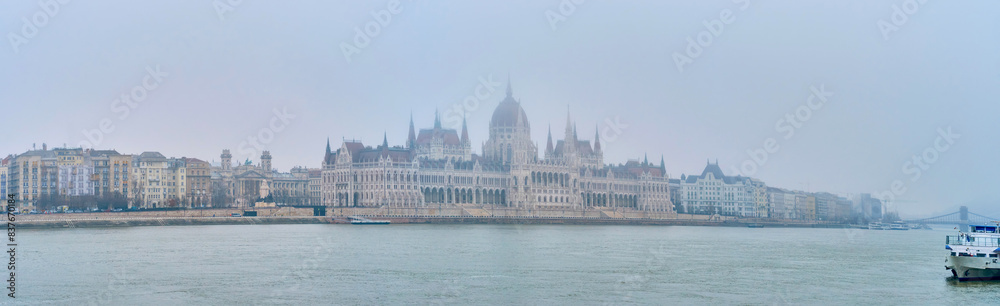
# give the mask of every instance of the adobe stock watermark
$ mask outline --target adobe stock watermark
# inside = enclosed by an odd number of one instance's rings
[[[643,266],[635,272],[627,274],[623,278],[616,281],[614,289],[614,293],[621,298],[621,301],[629,302],[633,302],[635,292],[640,291],[648,291],[651,283],[655,281],[654,276],[661,275],[669,275],[672,269],[667,264],[671,258],[671,253],[668,247],[662,244],[655,248],[649,248],[645,258]]]
[[[243,2],[245,0],[213,0],[212,5],[220,21],[225,21],[226,16],[225,15],[235,11]]]
[[[281,284],[273,287],[268,296],[272,300],[291,294],[295,294],[299,292],[301,280],[311,277],[311,272],[315,272],[324,262],[328,260],[333,252],[329,251],[333,248],[334,241],[328,236],[315,237],[316,242],[310,253],[300,257],[304,259],[301,263],[284,270],[284,272],[279,278],[279,282],[284,283],[293,277],[299,280],[287,286]]]
[[[568,17],[574,14],[579,6],[586,2],[586,0],[561,0],[555,11],[551,9],[545,11],[545,16],[553,32],[557,30],[557,25],[558,23],[567,21]]]
[[[114,304],[115,300],[114,299],[119,291],[130,284],[134,284],[135,279],[130,279],[129,275],[130,274],[123,270],[123,265],[114,265],[113,269],[107,277],[107,286],[96,295],[90,297],[86,304],[89,305],[107,305]],[[120,254],[119,254],[117,258],[128,258]],[[134,265],[134,260],[129,259]]]
[[[937,130],[937,135],[931,144],[917,154],[912,155],[911,159],[903,163],[901,169],[902,173],[909,176],[911,183],[917,182],[930,167],[938,161],[941,155],[951,149],[957,139],[961,138],[961,134],[954,133],[951,126],[943,128],[939,127]],[[889,188],[883,191],[874,193],[880,199],[891,202],[904,194],[908,191],[907,187],[908,183],[900,179],[896,179],[890,183]]]
[[[800,105],[792,112],[786,114],[775,122],[775,132],[779,134],[783,134],[782,139],[787,141],[794,137],[799,129],[813,117],[813,112],[821,110],[835,93],[825,90],[825,83],[818,86],[810,86],[811,93],[806,99],[804,103]],[[737,173],[740,175],[749,177],[756,173],[759,169],[767,163],[771,155],[776,154],[781,148],[779,140],[773,137],[769,137],[764,140],[761,147],[749,149],[746,151],[748,158],[739,164],[739,167],[731,165],[731,173]]]
[[[880,31],[883,37],[887,42],[890,38],[890,34],[897,31],[908,22],[910,17],[918,12],[922,5],[928,1],[926,0],[904,0],[901,5],[893,4],[892,7],[892,11],[890,14],[888,21],[881,19],[876,22],[876,24]]]
[[[436,295],[434,300],[433,300],[426,304],[433,305],[458,305],[462,304],[461,298],[468,285],[466,284],[462,284],[457,280],[445,280],[446,283],[442,284],[442,287]]]
[[[44,0],[38,2],[39,10],[32,14],[31,17],[21,17],[22,24],[20,33],[9,32],[7,36],[13,50],[15,54],[18,54],[22,45],[28,44],[30,40],[38,35],[40,30],[47,26],[50,20],[56,16],[64,5],[68,4],[72,0]]]
[[[479,84],[476,85],[472,93],[464,98],[462,102],[453,104],[450,108],[446,109],[443,115],[447,125],[454,129],[458,130],[461,126],[462,121],[465,115],[479,110],[482,103],[492,97],[502,85],[500,82],[494,80],[493,75],[489,74],[485,78],[481,76],[478,78]]]
[[[629,126],[623,122],[621,120],[620,116],[614,116],[614,118],[608,117],[604,119],[604,127],[599,130],[600,134],[601,140],[607,144],[614,143],[627,130]]]
[[[169,74],[161,70],[159,64],[154,67],[146,66],[146,75],[141,78],[140,84],[135,86],[130,90],[120,94],[119,98],[113,100],[110,105],[111,112],[119,115],[116,118],[120,121],[126,120],[130,115],[132,110],[136,109],[140,103],[146,101],[153,90],[159,88]],[[97,128],[81,130],[81,132],[85,139],[79,142],[79,146],[85,148],[96,148],[103,142],[105,135],[114,132],[116,128],[113,120],[106,117],[98,121]]]
[[[704,50],[712,45],[716,38],[720,37],[724,32],[726,25],[730,25],[736,21],[736,17],[733,10],[729,9],[724,9],[719,12],[719,19],[703,20],[702,24],[704,25],[705,29],[696,34],[695,37],[689,36],[686,38],[687,44],[683,53],[675,51],[671,56],[679,72],[683,74],[685,66],[691,64],[703,54]],[[745,11],[750,5],[749,0],[732,0],[733,4],[739,4],[738,11]]]
[[[274,141],[276,135],[285,130],[291,119],[295,119],[296,115],[289,113],[287,107],[280,110],[277,108],[272,109],[273,115],[269,121],[268,125],[259,129],[256,135],[249,136],[238,144],[237,149],[241,159],[258,158],[265,149],[267,145]]]
[[[352,43],[345,42],[341,42],[339,46],[346,61],[350,64],[354,55],[360,54],[362,50],[368,47],[374,39],[380,35],[384,29],[388,27],[391,23],[394,15],[400,14],[403,10],[399,0],[389,0],[385,9],[370,12],[373,20],[366,22],[362,27],[354,26],[355,35]]]

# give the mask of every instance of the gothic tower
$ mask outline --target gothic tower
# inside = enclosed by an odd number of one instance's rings
[[[407,141],[407,148],[412,150],[414,148],[416,140],[415,128],[414,125],[412,112],[411,111],[409,130]]]

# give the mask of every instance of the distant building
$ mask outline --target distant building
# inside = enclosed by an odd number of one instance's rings
[[[258,200],[262,191],[266,189],[277,205],[307,205],[309,201],[309,178],[308,172],[305,168],[295,167],[291,173],[281,173],[272,168],[272,157],[269,151],[263,150],[259,164],[255,165],[248,159],[241,163],[233,163],[230,150],[224,148],[219,166],[211,168],[211,179],[214,198],[227,203],[215,203],[216,206],[252,207]]]
[[[186,195],[188,206],[193,207],[212,207],[211,180],[211,167],[209,163],[196,158],[183,158],[186,169],[185,171],[186,177]]]
[[[819,192],[813,194],[815,198],[816,216],[816,220],[821,220],[828,221],[837,219],[837,204],[838,196],[827,192]]]
[[[90,177],[94,174],[94,168],[92,164],[88,163],[74,164],[58,165],[58,178],[57,178],[59,194],[67,196],[76,196],[93,195],[94,189],[93,182]]]
[[[85,153],[88,157],[94,169],[93,186],[94,190],[93,194],[102,197],[124,197],[128,195],[129,174],[130,172],[129,166],[132,159],[132,155],[122,155],[114,150],[87,150]]]
[[[439,115],[435,113],[435,124],[433,128],[429,129],[420,129],[419,133],[414,136],[414,128],[412,114],[410,120],[410,126],[407,146],[413,149],[414,156],[419,159],[461,161],[471,159],[471,144],[464,119],[463,120],[463,128],[461,137],[454,129],[446,129],[442,128]]]
[[[89,156],[84,154],[84,149],[80,148],[54,148],[50,151],[55,155],[56,161],[56,165],[60,166],[75,165],[82,165],[87,163]]]
[[[12,155],[8,155],[8,156],[0,160],[0,197],[1,195],[5,201],[8,195],[8,166],[12,161],[14,159]]]
[[[309,205],[322,205],[322,194],[321,190],[322,182],[322,169],[309,169],[309,181],[308,185],[309,195]]]
[[[19,155],[14,156],[7,169],[8,175],[8,193],[17,194],[18,207],[21,211],[35,209],[39,202],[52,200],[58,193],[58,160],[54,152],[47,149],[47,145],[43,144],[41,150],[31,150]]]
[[[129,174],[128,166],[131,162],[132,156],[120,154],[113,150],[95,150],[79,148],[54,148],[50,150],[44,143],[41,150],[31,150],[19,155],[11,155],[6,158],[6,193],[18,193],[17,199],[22,210],[34,209],[40,204],[42,209],[48,209],[57,202],[74,199],[61,197],[95,196],[97,205],[106,204],[110,197],[117,197],[124,202],[128,194]]]
[[[604,165],[598,135],[591,142],[578,138],[575,127],[568,115],[564,139],[553,144],[550,131],[544,158],[540,159],[538,149],[530,137],[530,121],[508,85],[507,95],[494,110],[489,126],[489,137],[482,147],[482,155],[473,154],[464,120],[461,133],[441,127],[440,118],[436,115],[433,127],[416,133],[411,119],[408,138],[405,146],[390,146],[386,137],[378,147],[366,146],[359,141],[345,141],[335,150],[327,143],[321,178],[321,196],[325,206],[373,207],[420,207],[443,204],[464,204],[531,209],[604,209],[627,208],[646,211],[673,212],[664,165],[656,166],[645,160],[616,165]]]
[[[771,218],[782,219],[795,219],[797,218],[794,195],[787,190],[775,187],[767,187],[769,207],[769,215]]]
[[[841,221],[845,221],[850,219],[852,211],[853,205],[852,201],[844,197],[838,197],[836,203],[836,211],[834,220]]]
[[[854,206],[858,213],[858,216],[870,220],[880,220],[883,216],[883,211],[882,202],[878,199],[874,198],[868,193],[863,193],[854,197]]]
[[[797,219],[808,220],[816,220],[816,197],[811,194],[805,192],[797,191],[795,194],[796,207],[798,210],[797,214],[799,218]]]
[[[762,181],[742,176],[726,176],[718,165],[708,162],[701,175],[688,175],[681,183],[681,188],[680,192],[686,212],[700,214],[717,214],[747,217],[765,217],[769,216],[767,187]]]
[[[188,207],[189,205],[187,197],[187,180],[186,173],[187,167],[184,159],[174,158],[169,158],[167,161],[167,171],[164,177],[165,179],[166,194],[168,199],[167,205],[170,207],[180,206],[181,207]]]
[[[271,174],[272,180],[270,184],[271,192],[272,196],[277,204],[284,205],[310,205],[309,180],[309,170],[304,167],[293,167],[290,172],[280,172],[273,170]]]
[[[668,179],[668,187],[671,201],[677,213],[688,213],[684,208],[681,193],[682,188],[681,183],[684,178],[683,174],[681,179]]]
[[[143,208],[158,208],[170,206],[169,200],[174,193],[170,192],[171,188],[170,184],[176,180],[176,178],[171,179],[172,173],[176,171],[168,168],[176,165],[168,165],[168,159],[158,152],[144,152],[139,155],[133,156],[131,180],[132,192],[129,196],[131,204],[130,207],[135,206]]]

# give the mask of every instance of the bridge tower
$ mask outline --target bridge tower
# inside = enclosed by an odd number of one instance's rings
[[[966,206],[961,206],[960,208],[959,215],[960,219],[959,224],[960,230],[965,231],[969,231],[970,229],[969,224],[970,224],[969,220],[969,216],[968,207]]]

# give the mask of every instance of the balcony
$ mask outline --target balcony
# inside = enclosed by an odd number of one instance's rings
[[[946,236],[946,245],[974,246],[979,247],[1000,247],[1000,237],[984,237],[962,236]]]

